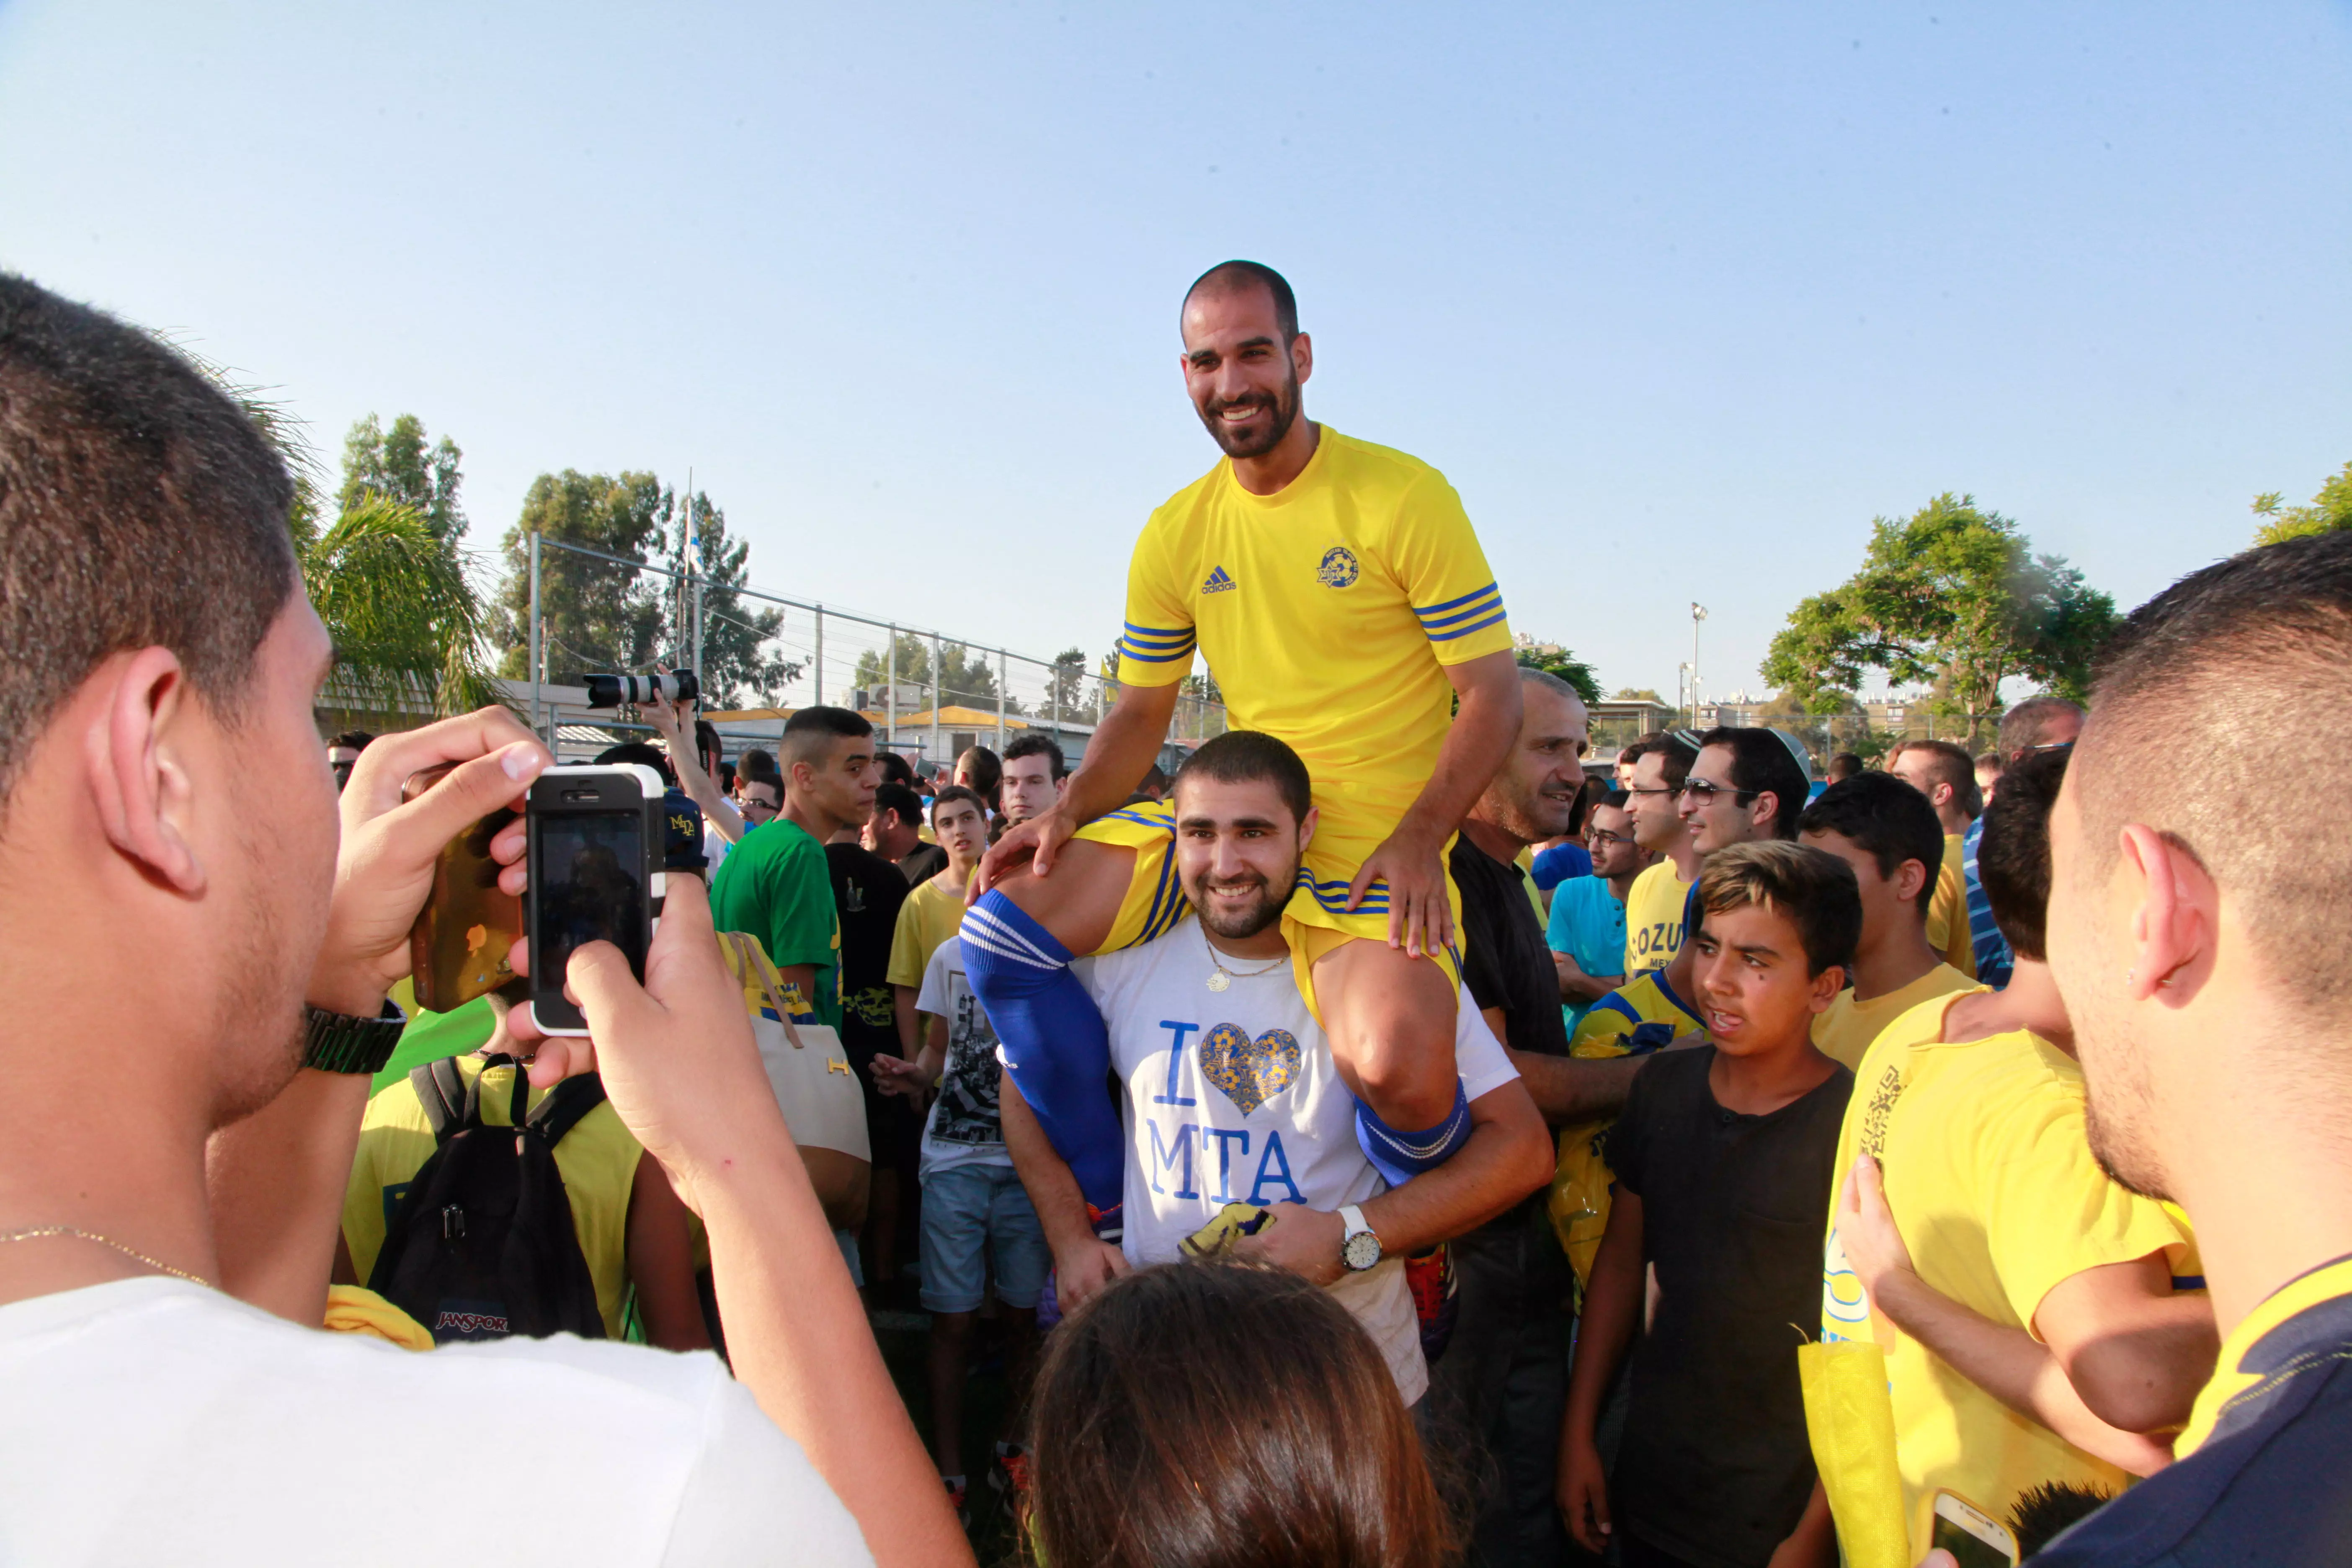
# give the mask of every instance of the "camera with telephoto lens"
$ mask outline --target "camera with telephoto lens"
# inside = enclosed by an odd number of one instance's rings
[[[657,702],[678,703],[696,700],[699,694],[698,680],[694,670],[682,668],[669,672],[645,675],[593,674],[583,677],[588,694],[587,705],[593,710],[629,705],[648,705]]]

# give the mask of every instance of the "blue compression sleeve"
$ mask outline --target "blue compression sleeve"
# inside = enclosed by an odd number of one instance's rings
[[[966,913],[960,935],[967,976],[1002,1045],[1003,1063],[1055,1147],[1072,1170],[1086,1201],[1100,1216],[1116,1214],[1122,1200],[1125,1163],[1122,1126],[1106,1084],[1110,1062],[1107,1026],[1085,988],[1068,968],[1073,955],[1049,931],[998,890],[990,890]]]
[[[1402,1131],[1389,1127],[1370,1107],[1359,1100],[1356,1106],[1357,1136],[1362,1151],[1391,1187],[1401,1186],[1415,1176],[1444,1163],[1468,1141],[1471,1127],[1466,1093],[1457,1079],[1456,1099],[1446,1119],[1434,1127],[1418,1131]]]

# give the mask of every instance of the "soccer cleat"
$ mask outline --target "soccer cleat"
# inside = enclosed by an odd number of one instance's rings
[[[1017,1500],[1026,1496],[1031,1485],[1031,1461],[1025,1446],[1000,1441],[994,1444],[994,1455],[988,1479],[991,1489],[1000,1496]]]
[[[1414,1304],[1425,1363],[1434,1365],[1451,1341],[1458,1310],[1458,1281],[1448,1244],[1442,1243],[1428,1251],[1406,1258],[1404,1266],[1407,1281]]]
[[[968,1489],[965,1476],[941,1477],[941,1479],[960,1526],[969,1530]]]
[[[1118,1244],[1123,1238],[1123,1203],[1101,1208],[1089,1202],[1087,1205],[1088,1221],[1098,1239],[1113,1245]]]

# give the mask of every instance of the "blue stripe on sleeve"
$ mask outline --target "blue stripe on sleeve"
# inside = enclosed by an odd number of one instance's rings
[[[1472,601],[1494,593],[1498,584],[1491,583],[1475,591],[1447,601],[1425,606],[1414,606],[1414,614],[1425,618],[1466,605]]]
[[[1448,631],[1427,633],[1430,641],[1454,640],[1503,622],[1507,618],[1506,614],[1498,605],[1493,615],[1474,624]]]
[[[1483,599],[1470,607],[1442,617],[1423,617],[1422,623],[1425,630],[1433,632],[1441,628],[1485,615],[1493,610],[1500,608],[1502,601],[1498,593]]]

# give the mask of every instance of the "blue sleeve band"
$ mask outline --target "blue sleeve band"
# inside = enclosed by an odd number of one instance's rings
[[[1107,1088],[1110,1059],[1107,1026],[1087,991],[1068,967],[1073,954],[1049,931],[999,890],[990,890],[967,912],[960,934],[968,979],[1001,1043],[1004,1065],[1056,1151],[1070,1167],[1086,1201],[1100,1213],[1115,1212],[1121,1202],[1125,1167],[1123,1133],[1117,1106]]]
[[[1360,1148],[1391,1187],[1400,1186],[1416,1175],[1443,1164],[1467,1142],[1471,1127],[1466,1093],[1457,1079],[1455,1101],[1447,1117],[1435,1127],[1417,1131],[1400,1131],[1388,1126],[1370,1107],[1359,1100],[1356,1106],[1356,1127]]]

